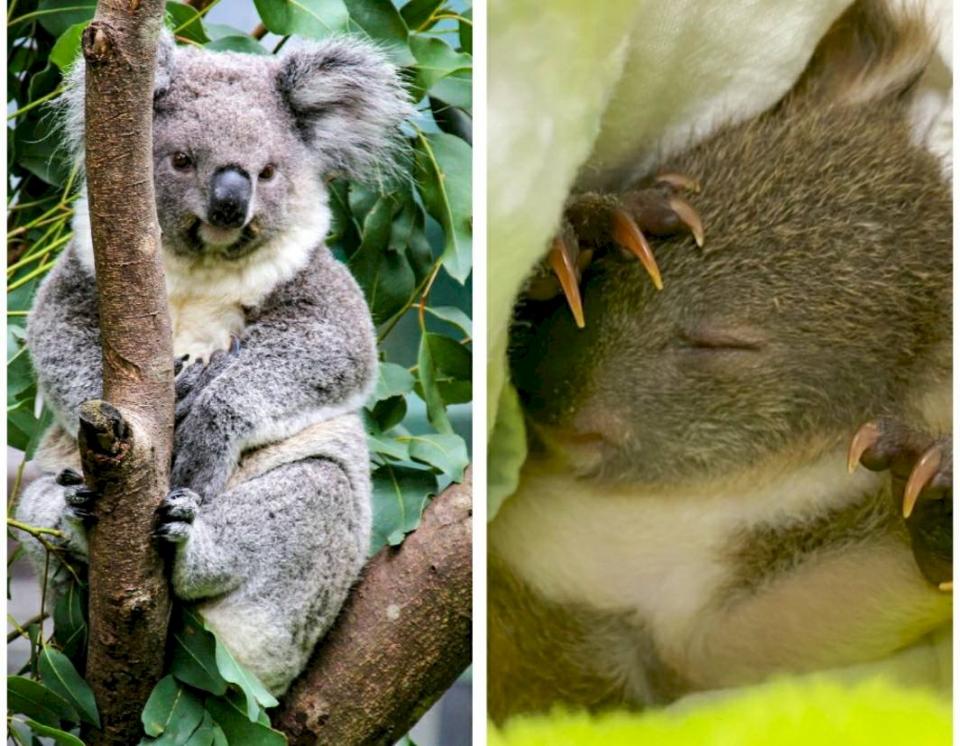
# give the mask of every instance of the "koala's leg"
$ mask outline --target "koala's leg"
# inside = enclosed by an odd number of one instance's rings
[[[53,547],[55,551],[51,551],[36,537],[24,531],[15,531],[41,580],[46,567],[49,590],[57,594],[68,584],[75,573],[82,572],[87,560],[88,548],[84,523],[88,515],[83,505],[91,498],[83,486],[80,475],[68,469],[57,475],[44,475],[29,484],[20,496],[15,511],[15,518],[19,521],[34,527],[58,530],[62,535],[45,535],[44,540],[49,547]]]
[[[370,518],[367,488],[356,488],[339,465],[327,459],[312,458],[283,465],[202,502],[190,490],[174,490],[161,510],[158,535],[177,544],[173,573],[174,592],[182,599],[194,600],[206,621],[242,663],[252,669],[272,692],[282,692],[302,668],[316,641],[330,627],[365,561],[369,546]]]

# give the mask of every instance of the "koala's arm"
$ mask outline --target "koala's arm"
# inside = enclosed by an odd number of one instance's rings
[[[71,247],[67,249],[40,287],[27,325],[27,344],[45,402],[52,410],[60,423],[73,435],[77,433],[79,408],[84,401],[102,396],[102,360],[95,276],[83,266]]]
[[[242,450],[286,437],[311,423],[360,408],[375,380],[377,361],[375,334],[368,308],[360,290],[346,268],[321,246],[308,267],[292,280],[277,289],[250,316],[241,337],[240,348],[218,361],[220,369],[198,394],[177,426],[171,486],[187,487],[205,496],[221,491]]]

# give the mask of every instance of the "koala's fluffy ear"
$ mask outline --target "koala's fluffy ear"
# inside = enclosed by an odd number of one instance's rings
[[[81,53],[73,63],[66,75],[66,85],[64,94],[58,99],[57,104],[60,108],[67,141],[72,152],[78,160],[82,160],[84,140],[85,70],[86,66]],[[154,99],[169,88],[173,75],[176,46],[173,34],[164,28],[159,35],[154,87]]]
[[[281,58],[277,76],[278,89],[289,107],[301,136],[317,153],[325,171],[340,171],[355,179],[369,179],[385,166],[389,169],[401,141],[399,127],[402,121],[413,114],[413,108],[396,70],[379,50],[370,44],[353,39],[332,39],[320,43],[305,45],[287,52]]]

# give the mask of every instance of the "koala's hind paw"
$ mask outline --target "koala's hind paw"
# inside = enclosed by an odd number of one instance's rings
[[[157,510],[157,520],[154,534],[157,538],[177,544],[182,543],[189,537],[192,526],[201,503],[200,497],[192,490],[185,488],[179,488],[170,492]]]
[[[909,532],[914,556],[924,576],[943,590],[952,590],[952,436],[935,438],[918,433],[891,420],[880,420],[864,424],[853,437],[848,456],[848,466],[852,472],[858,463],[873,471],[890,471],[892,490]]]
[[[640,260],[658,291],[663,287],[661,275],[647,235],[667,236],[686,231],[691,233],[698,247],[703,247],[704,235],[702,221],[693,207],[676,193],[680,191],[700,192],[700,185],[696,180],[679,174],[666,173],[654,178],[652,185],[618,194],[583,193],[574,197],[567,204],[561,229],[553,241],[547,260],[552,273],[542,273],[530,283],[526,295],[534,300],[548,300],[562,292],[566,298],[578,327],[584,328],[585,322],[579,288],[580,277],[592,259],[594,252],[611,243],[620,247],[625,254]]]
[[[64,516],[68,521],[88,527],[97,521],[94,510],[96,500],[99,495],[97,491],[86,486],[82,475],[75,470],[67,468],[60,472],[55,479],[56,483],[64,488],[64,497],[65,503]]]

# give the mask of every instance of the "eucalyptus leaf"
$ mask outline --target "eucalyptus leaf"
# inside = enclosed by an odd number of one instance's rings
[[[427,134],[420,133],[415,146],[418,188],[428,211],[443,227],[445,235],[443,263],[449,274],[463,284],[471,271],[472,229],[471,165],[472,151],[469,145],[459,138],[445,133]]]
[[[395,64],[403,66],[413,64],[415,60],[408,46],[409,31],[400,13],[390,0],[344,0],[352,21],[362,31],[388,53]]]
[[[206,44],[210,40],[203,27],[202,18],[196,9],[188,5],[177,2],[166,2],[166,25],[175,35],[179,39],[186,39],[199,44]]]
[[[378,402],[371,411],[371,415],[381,431],[387,431],[394,427],[404,420],[407,410],[406,399],[401,395],[387,398]]]
[[[472,322],[469,316],[464,311],[459,308],[451,306],[426,307],[426,312],[455,326],[463,331],[468,337],[472,336]]]
[[[40,0],[37,10],[43,13],[37,17],[42,27],[55,37],[59,37],[72,25],[88,22],[93,18],[96,8],[97,0]]]
[[[54,639],[66,655],[74,660],[85,652],[87,631],[87,624],[84,612],[86,605],[84,590],[75,582],[70,582],[59,597],[54,608]]]
[[[400,10],[401,15],[411,31],[419,31],[426,30],[429,26],[434,14],[443,4],[445,0],[410,0]]]
[[[60,746],[84,746],[84,742],[76,736],[59,728],[49,726],[31,719],[25,721],[32,731],[38,735],[53,739],[54,743]]]
[[[183,616],[184,622],[173,634],[173,651],[170,672],[181,681],[204,691],[219,695],[225,694],[228,685],[226,680],[219,673],[216,657],[216,642],[213,634],[204,628],[200,619],[184,611]]]
[[[262,21],[268,30],[279,35],[297,35],[319,39],[335,35],[346,31],[349,19],[348,11],[342,0],[253,0]]]
[[[439,394],[442,405],[470,402],[472,390],[472,356],[467,347],[446,336],[432,333],[425,336],[421,349],[427,345],[431,364],[430,377],[431,384]],[[428,405],[428,414],[430,405],[425,388],[423,369],[419,369],[419,385],[414,388]]]
[[[43,645],[39,657],[39,669],[42,681],[45,685],[68,701],[76,710],[82,719],[98,728],[100,727],[100,720],[93,692],[66,655],[50,645]]]
[[[439,80],[458,72],[470,72],[472,68],[472,57],[468,54],[456,51],[449,43],[438,37],[419,34],[411,34],[409,43],[411,51],[417,62],[416,67],[416,87],[425,93],[429,91]]]
[[[412,392],[415,380],[413,374],[406,368],[395,363],[381,362],[378,368],[378,377],[373,399],[379,401]]]
[[[205,48],[209,50],[227,52],[235,52],[249,54],[270,55],[269,51],[264,48],[256,39],[246,35],[231,35],[221,37],[208,43]]]
[[[7,676],[7,706],[10,713],[21,713],[36,721],[56,728],[60,726],[61,721],[79,722],[79,715],[71,704],[59,694],[53,691],[42,683],[22,676]]]
[[[90,21],[85,21],[71,26],[62,34],[58,37],[50,54],[50,60],[61,70],[65,72],[74,64],[80,54],[82,33]]]
[[[390,464],[377,468],[372,475],[373,488],[374,520],[371,553],[375,553],[386,544],[396,545],[402,542],[404,536],[418,526],[423,511],[432,495],[436,494],[438,487],[436,476],[429,471]]]
[[[171,675],[167,675],[157,683],[150,695],[141,716],[145,732],[151,736],[167,735],[167,739],[181,737],[185,741],[201,722],[203,714],[203,703],[189,689],[182,685]]]
[[[411,458],[434,467],[458,482],[462,481],[464,471],[469,462],[465,440],[458,435],[454,434],[426,434],[405,436],[409,442],[409,452]]]
[[[247,717],[252,721],[256,721],[259,711],[259,706],[268,707],[274,707],[279,703],[266,689],[256,676],[251,672],[244,669],[219,639],[216,639],[216,647],[215,654],[217,666],[220,674],[226,681],[236,684],[243,692],[246,702]]]
[[[249,718],[242,707],[227,699],[209,697],[204,705],[223,732],[229,746],[284,746],[287,742],[286,738],[279,732],[261,723],[257,717]]]

